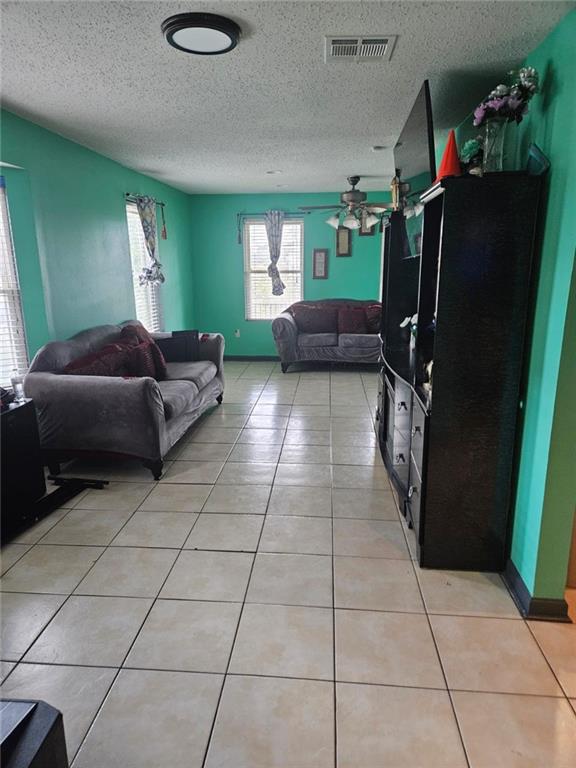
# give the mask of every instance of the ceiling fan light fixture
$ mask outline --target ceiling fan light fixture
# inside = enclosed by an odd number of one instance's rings
[[[238,43],[241,31],[239,26],[231,20],[219,15],[207,13],[181,13],[168,18],[161,24],[161,29],[167,41],[172,47],[185,52],[205,56],[222,54],[231,51]]]
[[[360,223],[353,213],[349,212],[345,217],[342,223],[343,226],[351,230],[360,228]]]
[[[371,228],[379,222],[379,220],[378,216],[374,215],[374,213],[368,213],[365,217],[365,226],[369,228]]]
[[[340,225],[339,215],[333,214],[324,222],[335,229],[338,229]]]

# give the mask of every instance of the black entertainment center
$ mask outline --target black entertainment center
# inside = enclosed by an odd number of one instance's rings
[[[434,178],[432,125],[428,89],[425,83],[402,135],[397,159],[408,159],[410,189],[418,188],[415,195],[408,191],[404,206],[392,213],[384,230],[381,340],[383,362],[379,378],[378,431],[383,459],[399,501],[400,507],[416,535],[419,565],[431,568],[502,571],[506,564],[517,440],[520,430],[522,392],[529,323],[536,230],[542,177],[516,172],[446,178],[421,190],[422,180]],[[401,165],[396,166],[401,182],[407,181]],[[420,143],[411,156],[410,141]]]

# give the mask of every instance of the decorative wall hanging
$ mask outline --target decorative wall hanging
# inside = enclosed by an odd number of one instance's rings
[[[313,249],[313,279],[328,279],[328,249]]]
[[[351,232],[348,228],[341,226],[336,231],[336,257],[351,257]]]

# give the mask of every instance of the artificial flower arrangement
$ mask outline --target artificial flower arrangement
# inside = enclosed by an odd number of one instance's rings
[[[529,101],[539,89],[539,76],[537,70],[532,67],[523,67],[516,73],[510,71],[510,75],[517,74],[511,86],[503,84],[498,85],[478,106],[474,112],[474,126],[483,126],[487,120],[494,118],[502,118],[509,122],[520,123],[527,112]]]
[[[460,160],[464,168],[465,172],[475,175],[480,175],[483,157],[483,136],[479,136],[465,142],[460,150]]]

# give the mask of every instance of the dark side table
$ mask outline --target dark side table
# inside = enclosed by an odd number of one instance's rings
[[[46,487],[42,461],[38,428],[35,409],[32,400],[27,400],[22,403],[13,403],[2,409],[0,416],[1,430],[1,500],[2,504],[1,531],[3,540],[25,524],[28,517],[33,519],[35,502],[44,496]]]
[[[47,495],[44,471],[44,462],[42,456],[35,408],[32,400],[27,400],[22,403],[14,403],[3,407],[0,415],[1,429],[1,471],[0,475],[1,495],[1,538],[3,544],[22,530],[45,517],[56,509],[87,488],[102,489],[109,482],[99,480],[75,478],[51,478],[58,488]]]

